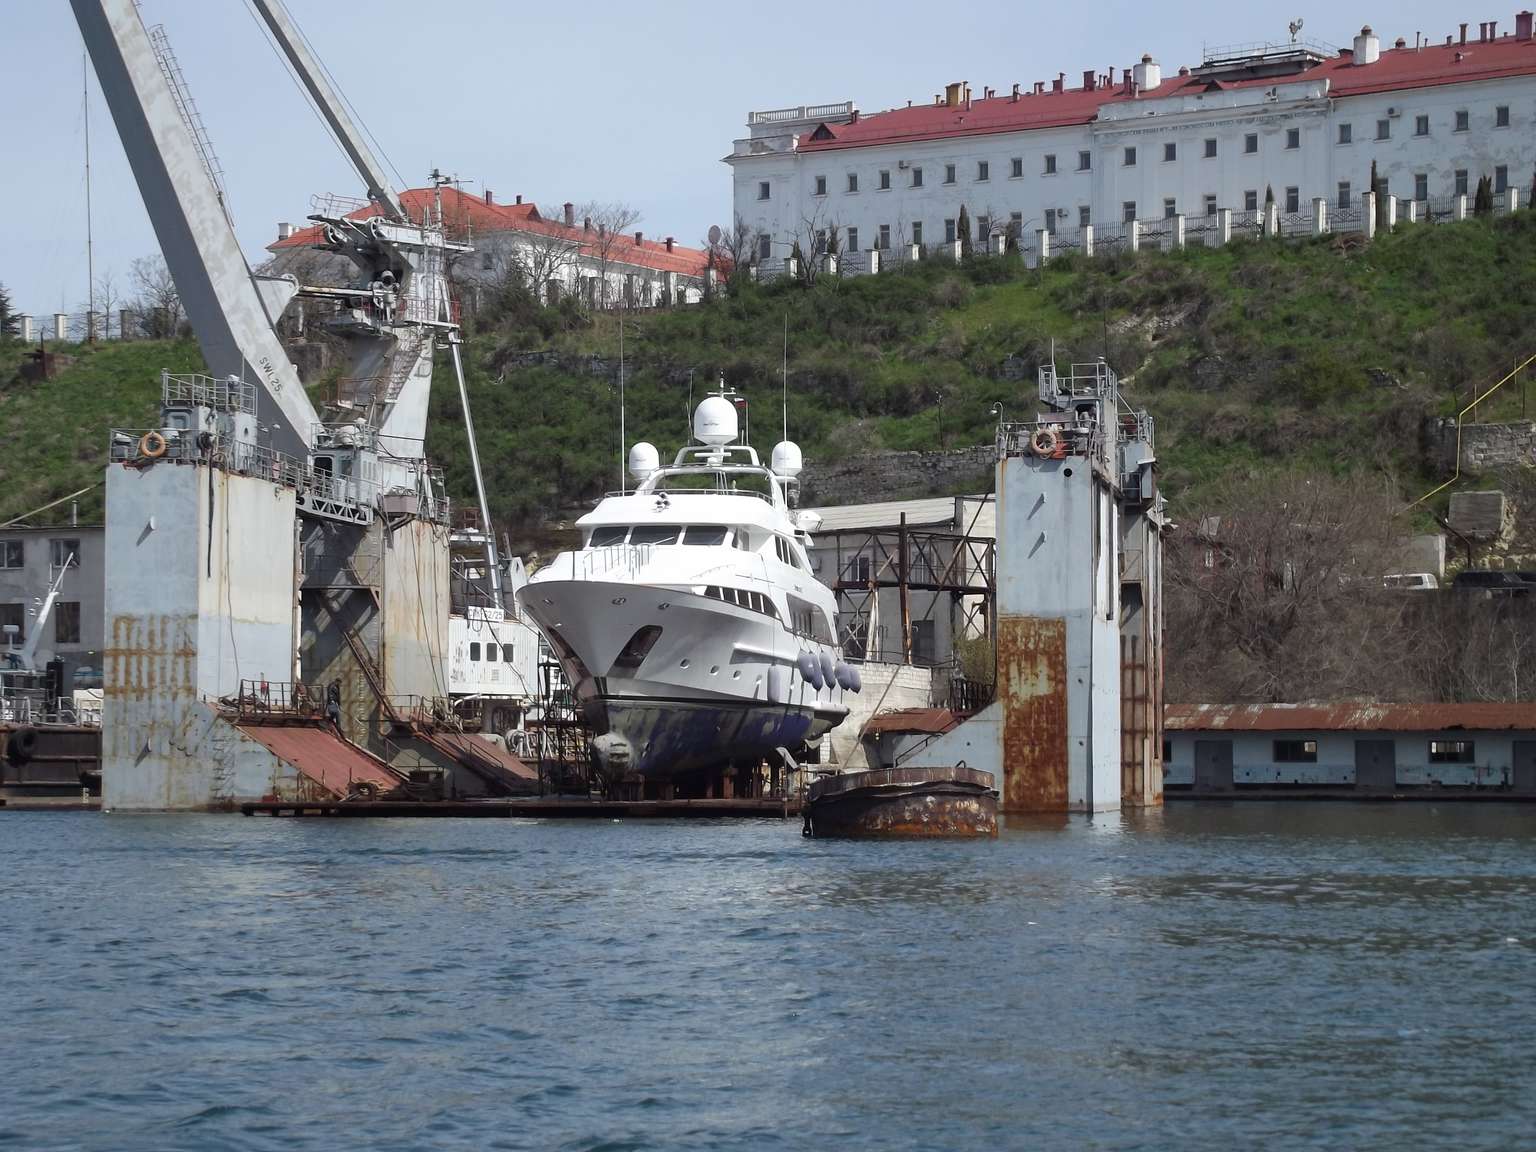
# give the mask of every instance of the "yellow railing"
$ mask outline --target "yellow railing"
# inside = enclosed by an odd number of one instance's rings
[[[1520,372],[1536,361],[1536,353],[1522,361],[1509,373],[1475,397],[1456,414],[1455,468],[1452,477],[1442,484],[1434,488],[1404,508],[1403,512],[1417,506],[1459,481],[1461,464],[1461,443],[1463,418],[1467,412],[1472,410],[1505,385],[1518,376]]]

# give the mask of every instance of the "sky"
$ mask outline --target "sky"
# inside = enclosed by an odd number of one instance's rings
[[[1190,0],[1132,3],[1025,5],[1013,0],[981,0],[956,8],[912,0],[851,3],[781,0],[772,6],[725,0],[641,4],[596,0],[573,6],[488,0],[373,0],[361,6],[326,0],[287,0],[289,10],[375,138],[402,186],[422,186],[434,166],[460,179],[467,190],[555,206],[565,201],[623,201],[640,210],[645,233],[697,246],[711,225],[730,223],[731,171],[722,161],[752,110],[852,99],[864,113],[926,100],[950,80],[998,88],[1128,66],[1149,51],[1168,71],[1198,63],[1204,46],[1288,38],[1287,24],[1301,16],[1303,38],[1344,46],[1368,22],[1388,45],[1398,36],[1442,39],[1462,20],[1512,26],[1515,9],[1459,11],[1442,3],[1339,0],[1321,10],[1297,0],[1291,9]],[[87,297],[84,50],[66,0],[0,0],[0,103],[8,121],[0,145],[0,277],[19,312],[84,311]],[[362,195],[361,184],[265,38],[246,0],[141,0],[146,25],[163,24],[218,155],[239,240],[252,264],[261,261],[280,221],[304,222],[313,195]],[[159,249],[93,73],[88,81],[95,272],[129,292],[131,262]]]

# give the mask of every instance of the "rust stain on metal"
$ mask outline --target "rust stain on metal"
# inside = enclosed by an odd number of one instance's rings
[[[1260,704],[1256,705],[1169,704],[1163,712],[1166,729],[1180,731],[1384,731],[1411,732],[1454,730],[1494,731],[1536,729],[1536,703],[1377,704],[1352,702],[1324,705]]]
[[[959,767],[882,769],[823,778],[811,786],[806,799],[806,825],[808,832],[820,837],[871,838],[964,838],[989,837],[997,835],[997,803],[992,774]]]
[[[1003,704],[1002,743],[1003,786],[1001,791],[1003,812],[1066,811],[1068,804],[1067,621],[1057,618],[1007,616],[999,618],[997,633],[997,664],[998,692]]]

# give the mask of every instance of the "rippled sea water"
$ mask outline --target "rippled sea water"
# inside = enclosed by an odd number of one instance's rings
[[[850,843],[802,840],[797,822],[298,821],[199,816],[0,813],[0,1146],[33,1149],[955,1149],[1516,1148],[1536,1145],[1536,807],[1185,804],[1147,815],[1015,825],[993,843]]]

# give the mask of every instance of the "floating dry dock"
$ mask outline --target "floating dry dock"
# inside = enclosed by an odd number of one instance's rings
[[[824,777],[809,787],[804,814],[806,834],[819,837],[873,838],[949,838],[988,837],[997,835],[997,795],[992,774],[960,766],[949,767],[889,768]]]
[[[435,800],[330,800],[308,801],[274,800],[242,803],[239,810],[245,815],[393,818],[413,817],[470,818],[581,819],[734,818],[788,818],[800,811],[800,801],[792,797],[765,798],[615,801],[568,797],[455,801]]]

